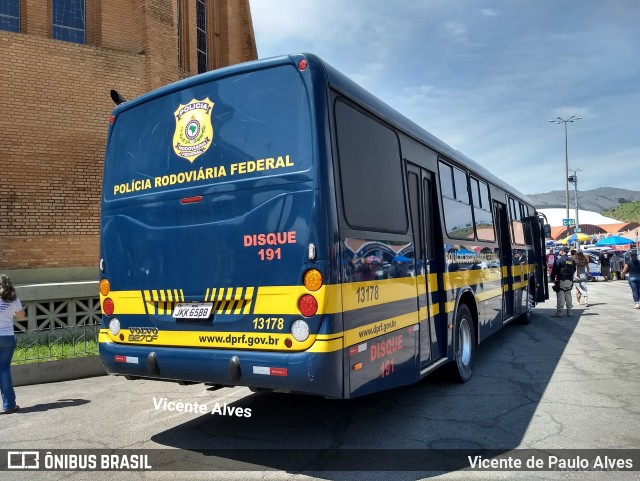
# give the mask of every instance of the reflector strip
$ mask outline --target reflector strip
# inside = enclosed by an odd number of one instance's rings
[[[180,203],[184,205],[186,204],[197,203],[202,201],[203,200],[203,196],[198,196],[200,195],[196,196],[189,197],[185,198],[180,199]]]
[[[349,353],[350,355],[354,355],[363,352],[367,350],[367,343],[362,343],[362,344],[351,346],[349,349]]]
[[[139,358],[135,357],[118,355],[114,355],[114,360],[115,362],[126,363],[138,364],[139,362]]]
[[[277,367],[253,366],[253,374],[266,375],[284,377],[288,376],[288,368]]]

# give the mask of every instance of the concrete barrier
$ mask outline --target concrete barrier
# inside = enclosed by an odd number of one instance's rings
[[[74,358],[51,361],[39,362],[11,366],[12,377],[14,386],[19,386],[71,380],[97,376],[106,375],[105,371],[99,356],[90,356],[88,357]]]

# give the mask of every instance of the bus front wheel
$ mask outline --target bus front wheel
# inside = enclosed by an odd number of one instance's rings
[[[454,380],[458,382],[466,382],[472,377],[473,364],[475,356],[475,334],[471,312],[466,304],[461,304],[458,308],[454,329],[454,341],[455,359],[450,365],[450,372]]]

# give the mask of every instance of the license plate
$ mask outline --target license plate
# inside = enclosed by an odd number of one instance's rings
[[[198,303],[177,303],[173,312],[173,317],[183,319],[205,319],[210,316],[212,309],[213,303],[200,302]]]

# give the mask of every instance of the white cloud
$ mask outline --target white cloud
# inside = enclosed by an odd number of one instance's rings
[[[444,0],[403,1],[331,0],[250,0],[258,48],[261,57],[304,50],[314,52],[417,123],[528,194],[564,188],[564,132],[559,126],[548,123],[553,118],[574,115],[584,118],[569,125],[570,168],[582,167],[581,186],[586,190],[604,185],[638,189],[629,184],[634,177],[620,174],[620,170],[640,166],[640,144],[636,109],[640,102],[640,11],[633,2],[544,2],[525,0],[516,3],[494,0],[490,8],[470,9],[468,5]]]
[[[458,42],[466,41],[467,26],[461,22],[457,21],[448,21],[443,24],[443,28],[446,34],[447,34],[453,39]]]
[[[481,9],[480,11],[483,16],[490,17],[494,17],[499,15],[498,11],[493,9],[485,8],[487,9]]]

